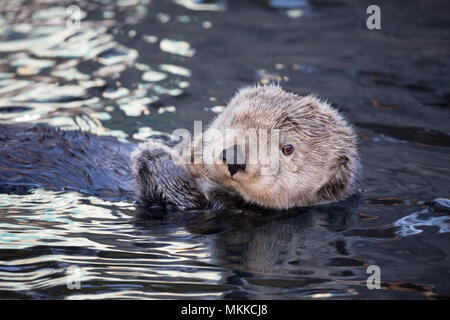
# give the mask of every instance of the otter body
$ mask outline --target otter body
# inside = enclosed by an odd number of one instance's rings
[[[28,188],[40,187],[57,190],[65,189],[74,190],[108,199],[138,200],[141,208],[150,208],[154,205],[173,206],[183,209],[205,209],[240,208],[250,205],[266,209],[286,209],[328,203],[343,199],[356,192],[359,169],[359,161],[354,131],[340,115],[327,104],[312,96],[301,97],[284,91],[276,86],[259,86],[240,90],[202,135],[189,139],[185,153],[177,153],[177,145],[172,148],[155,142],[147,142],[136,146],[130,143],[122,143],[111,137],[103,137],[80,131],[64,131],[45,125],[32,125],[22,126],[0,125],[0,192],[27,192]],[[228,130],[238,134],[228,135]]]
[[[177,206],[186,209],[199,209],[208,208],[217,209],[246,204],[250,204],[269,209],[283,209],[329,203],[343,199],[355,193],[360,169],[356,136],[353,130],[338,112],[324,102],[312,96],[303,97],[284,91],[279,87],[270,85],[242,89],[235,95],[226,108],[212,123],[201,138],[195,137],[186,158],[174,153],[173,149],[161,144],[150,142],[140,144],[131,157],[133,174],[136,182],[136,192],[139,202],[144,206],[154,202]],[[259,141],[268,141],[276,136],[273,132],[277,133],[275,142],[277,147],[270,153],[251,161],[252,154],[255,150],[248,136],[254,137]],[[224,133],[228,130],[239,131],[238,137],[217,139],[217,133]],[[276,168],[270,174],[264,173],[264,169],[268,169],[267,163],[276,163]],[[229,156],[230,150],[234,152],[233,156]],[[195,157],[201,161],[191,161]]]
[[[25,125],[21,126],[0,124],[0,193],[25,193],[36,187],[54,190],[72,190],[110,200],[131,200],[135,198],[134,187],[134,180],[132,174],[129,155],[134,148],[135,144],[119,142],[115,137],[99,136],[76,130],[65,131],[43,124]]]

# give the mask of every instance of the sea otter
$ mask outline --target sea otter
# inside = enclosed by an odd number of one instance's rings
[[[202,137],[195,137],[188,152],[189,159],[175,153],[173,148],[154,142],[141,143],[131,156],[132,167],[138,200],[143,207],[156,202],[187,209],[201,209],[206,208],[219,209],[232,206],[249,204],[268,209],[285,209],[323,204],[341,200],[356,192],[360,166],[355,132],[339,113],[328,104],[312,95],[301,96],[285,91],[277,85],[267,85],[243,88],[233,97],[225,109],[211,124]],[[273,141],[273,132],[277,132],[276,148],[262,157],[257,157],[251,161],[252,152],[259,151],[251,142],[250,136],[256,137],[256,141]],[[217,132],[225,134],[230,130],[241,132],[244,137],[240,139],[217,138]],[[262,171],[268,168],[267,163],[276,163],[275,170],[267,174]],[[201,161],[193,161],[194,157]],[[260,132],[265,132],[264,138]]]

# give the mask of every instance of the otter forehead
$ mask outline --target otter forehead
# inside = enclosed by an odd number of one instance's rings
[[[250,128],[260,128],[281,129],[285,128],[284,123],[289,120],[289,113],[294,112],[296,107],[296,96],[286,92],[275,86],[263,86],[259,87],[241,89],[229,103],[228,108],[232,111],[231,118],[231,126],[244,126]]]
[[[332,134],[337,135],[352,136],[353,132],[347,128],[348,126],[344,119],[334,110],[328,105],[314,96],[310,95],[302,97],[292,93],[287,92],[276,86],[270,85],[242,89],[233,97],[222,117],[227,120],[224,127],[230,127],[246,129],[277,129],[284,133],[294,133],[305,139],[319,137],[322,141]]]

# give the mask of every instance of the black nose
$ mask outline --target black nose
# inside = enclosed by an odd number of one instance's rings
[[[245,171],[245,164],[228,164],[228,169],[231,175],[232,176],[240,170]]]
[[[229,172],[230,172],[231,176],[232,176],[240,170],[244,171],[246,167],[244,158],[243,158],[238,146],[236,145],[222,151],[222,160],[227,164]]]

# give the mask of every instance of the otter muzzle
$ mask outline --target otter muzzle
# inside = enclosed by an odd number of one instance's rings
[[[222,151],[221,157],[225,164],[227,164],[230,175],[232,176],[240,170],[245,171],[246,166],[245,163],[245,158],[240,151],[240,148],[236,145],[233,146]]]

